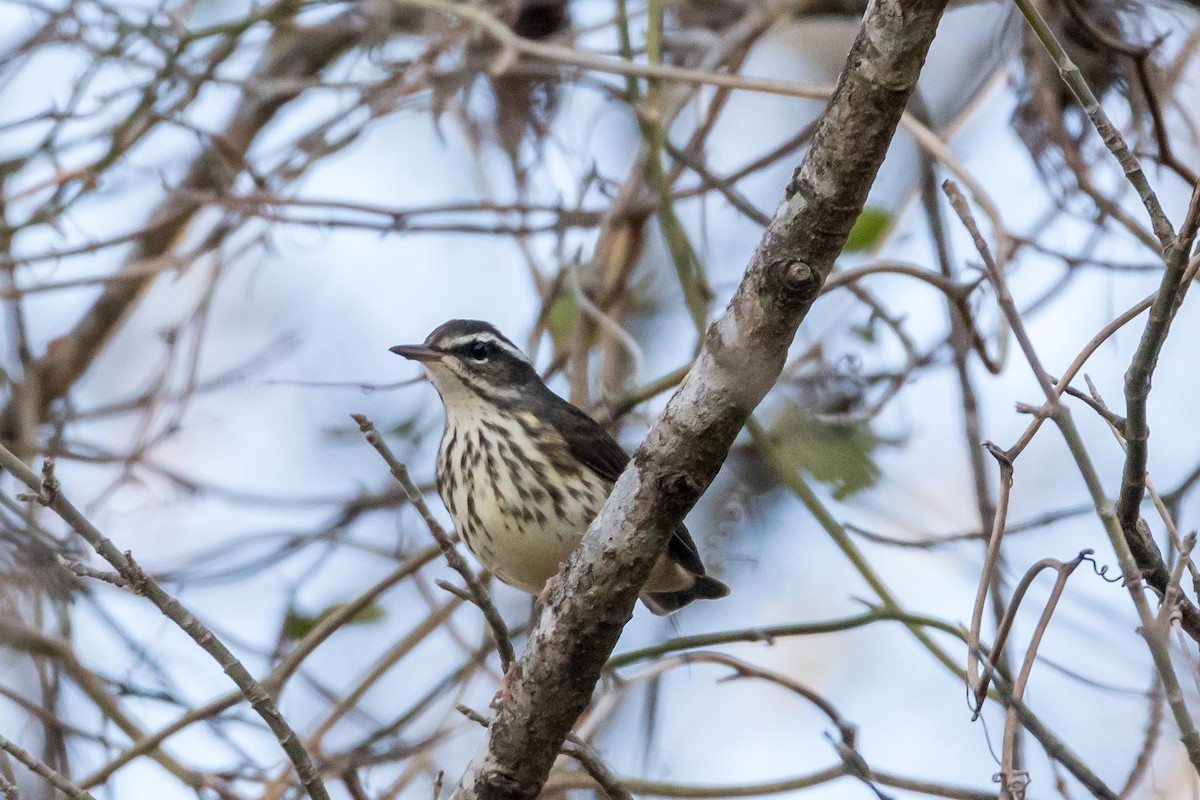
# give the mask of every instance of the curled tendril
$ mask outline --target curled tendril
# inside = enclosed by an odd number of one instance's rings
[[[1081,559],[1091,564],[1096,575],[1110,583],[1124,583],[1124,575],[1119,575],[1112,577],[1108,577],[1109,565],[1101,565],[1090,555],[1084,555]]]

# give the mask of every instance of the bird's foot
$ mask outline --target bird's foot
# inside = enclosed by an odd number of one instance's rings
[[[548,602],[550,593],[556,576],[553,575],[548,578],[543,588],[536,597],[536,603],[539,608],[544,607]]]
[[[516,679],[519,674],[519,667],[517,662],[513,661],[509,665],[502,678],[500,688],[494,696],[490,704],[491,709],[498,709],[501,704],[508,698],[512,683]]]

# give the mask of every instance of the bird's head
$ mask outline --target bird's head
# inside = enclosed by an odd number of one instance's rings
[[[421,345],[400,345],[390,348],[391,352],[421,363],[446,404],[467,403],[480,399],[507,406],[519,399],[532,386],[541,386],[541,380],[527,356],[492,325],[483,321],[455,319],[436,328]]]

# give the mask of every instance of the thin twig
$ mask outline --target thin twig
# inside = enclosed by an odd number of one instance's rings
[[[789,81],[756,78],[710,70],[691,69],[670,64],[642,63],[590,53],[551,43],[530,40],[517,35],[511,28],[485,8],[446,0],[392,0],[398,5],[443,13],[469,22],[495,39],[501,47],[516,53],[589,70],[627,76],[712,86],[807,99],[828,100],[835,87],[807,85]],[[941,138],[907,111],[901,115],[900,124],[918,144],[945,166],[970,192],[973,199],[993,223],[999,237],[1005,236],[998,209],[989,196]]]
[[[963,632],[950,622],[883,607],[855,616],[825,621],[761,627],[674,638],[660,644],[621,653],[610,658],[605,667],[606,671],[613,671],[632,664],[660,657],[672,653],[723,644],[742,642],[761,642],[771,646],[776,639],[798,636],[818,635],[850,630],[883,621],[891,621],[938,630],[958,638],[965,638]]]
[[[398,461],[371,421],[365,415],[351,414],[367,441],[382,457],[393,475],[402,486],[410,502],[421,516],[434,539],[438,543],[449,566],[463,578],[473,603],[482,611],[495,639],[503,670],[507,671],[515,656],[508,630],[485,587],[458,551],[450,536],[432,514],[424,500],[423,493],[411,478],[406,466]]]
[[[773,683],[803,698],[824,714],[837,729],[838,735],[833,744],[849,775],[856,777],[870,788],[883,800],[883,796],[874,785],[873,771],[857,748],[857,726],[845,719],[831,702],[813,690],[788,676],[765,669],[729,655],[710,652],[688,653],[684,658],[688,663],[701,662],[715,663],[734,669],[734,678],[754,678]]]
[[[20,800],[20,794],[17,786],[13,783],[5,773],[7,772],[7,759],[0,766],[0,794],[7,800]]]
[[[0,444],[0,466],[10,472],[35,493],[37,497],[56,513],[102,557],[112,565],[135,593],[147,598],[169,619],[177,625],[217,661],[254,709],[267,724],[292,763],[309,796],[315,800],[330,800],[319,773],[296,733],[280,713],[268,693],[214,633],[157,583],[132,557],[128,551],[122,553],[62,494],[53,478],[52,467],[43,466],[44,480],[4,446]]]
[[[1047,23],[1030,0],[1013,0],[1058,68],[1063,80],[1079,101],[1106,146],[1118,161],[1126,177],[1136,190],[1145,207],[1164,253],[1176,243],[1175,232],[1144,172],[1119,131],[1111,122],[1077,66],[1073,63]]]
[[[631,792],[605,762],[597,750],[574,733],[568,735],[561,752],[575,759],[592,778],[610,800],[634,800]]]
[[[603,760],[600,754],[589,744],[575,733],[569,733],[560,752],[576,760],[610,800],[633,800],[630,790],[624,786],[622,781]],[[463,704],[455,706],[462,715],[486,728],[491,724],[490,718]]]
[[[999,570],[1000,547],[1006,526],[1010,495],[1013,483],[1013,464],[1006,454],[989,441],[981,445],[995,458],[1000,468],[999,497],[992,511],[992,531],[988,541],[972,614],[968,643],[967,680],[975,699],[974,712],[977,716],[985,700],[987,692],[987,674],[980,676],[978,656],[982,630],[982,620],[989,590],[995,584],[995,576]],[[995,662],[999,662],[999,654],[994,652],[992,657]]]
[[[74,574],[80,577],[90,578],[108,583],[119,588],[128,588],[128,584],[122,576],[114,572],[98,570],[82,563],[61,558],[61,563]]]
[[[1082,551],[1075,559],[1065,563],[1052,559],[1044,559],[1031,566],[1016,589],[993,648],[993,655],[1003,652],[1003,645],[1024,595],[1033,580],[1043,569],[1049,568],[1057,570],[1058,576],[1032,636],[1016,680],[1012,688],[1012,696],[1015,701],[1022,702],[1038,649],[1068,578],[1091,551]],[[1002,797],[1009,796],[1016,800],[1024,797],[1024,788],[1027,778],[1015,759],[1018,725],[1016,705],[1010,705],[1006,712],[1000,777]]]
[[[319,749],[323,740],[336,723],[357,706],[364,696],[391,668],[431,635],[439,630],[450,616],[458,609],[463,601],[456,597],[432,611],[408,633],[395,643],[370,666],[362,677],[355,681],[353,687],[342,699],[338,701],[308,737],[310,745],[314,750]]]
[[[296,643],[289,652],[260,684],[273,694],[277,694],[309,655],[325,640],[378,598],[382,593],[436,558],[440,553],[440,548],[432,544],[426,549],[412,555],[386,576],[353,600],[342,605],[319,621],[312,630]],[[216,716],[234,706],[242,697],[241,691],[236,691],[189,711],[154,733],[139,738],[107,764],[81,780],[80,784],[86,788],[100,785],[123,766],[139,756],[158,747],[165,740],[196,723]]]
[[[1059,390],[1051,381],[1034,350],[1022,318],[1008,289],[1004,274],[996,268],[965,200],[951,180],[942,184],[952,206],[974,238],[996,292],[998,304],[1006,317],[1046,398],[1045,413],[1059,428],[1083,478],[1126,580],[1125,585],[1141,621],[1141,634],[1147,645],[1164,686],[1167,700],[1181,733],[1181,739],[1192,765],[1200,771],[1200,733],[1187,705],[1171,659],[1165,631],[1160,631],[1143,591],[1142,572],[1134,556],[1116,513],[1067,406],[1062,403]]]
[[[1125,376],[1126,419],[1121,431],[1127,447],[1121,487],[1116,506],[1116,513],[1126,538],[1140,565],[1150,567],[1154,559],[1150,551],[1153,545],[1147,542],[1140,525],[1141,506],[1145,491],[1149,433],[1147,410],[1152,376],[1175,315],[1191,282],[1184,280],[1191,248],[1200,219],[1200,182],[1194,189],[1189,207],[1177,240],[1165,249],[1166,268],[1136,351]]]
[[[1160,739],[1163,720],[1163,707],[1162,684],[1154,672],[1151,686],[1146,694],[1147,698],[1148,712],[1142,746],[1121,790],[1121,798],[1128,798],[1144,779],[1149,769]]]
[[[55,788],[74,800],[96,800],[91,794],[78,786],[18,745],[4,737],[0,734],[0,749],[7,753],[37,775],[43,778]]]

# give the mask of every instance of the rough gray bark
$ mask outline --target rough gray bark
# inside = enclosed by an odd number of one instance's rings
[[[453,795],[456,800],[536,798],[569,730],[589,701],[600,671],[630,616],[640,587],[673,529],[712,481],[748,416],[778,378],[795,332],[832,268],[862,207],[916,81],[947,0],[878,0],[870,6],[829,105],[822,116],[812,146],[789,185],[728,308],[710,328],[695,365],[634,456],[580,547],[558,578],[496,716]]]

